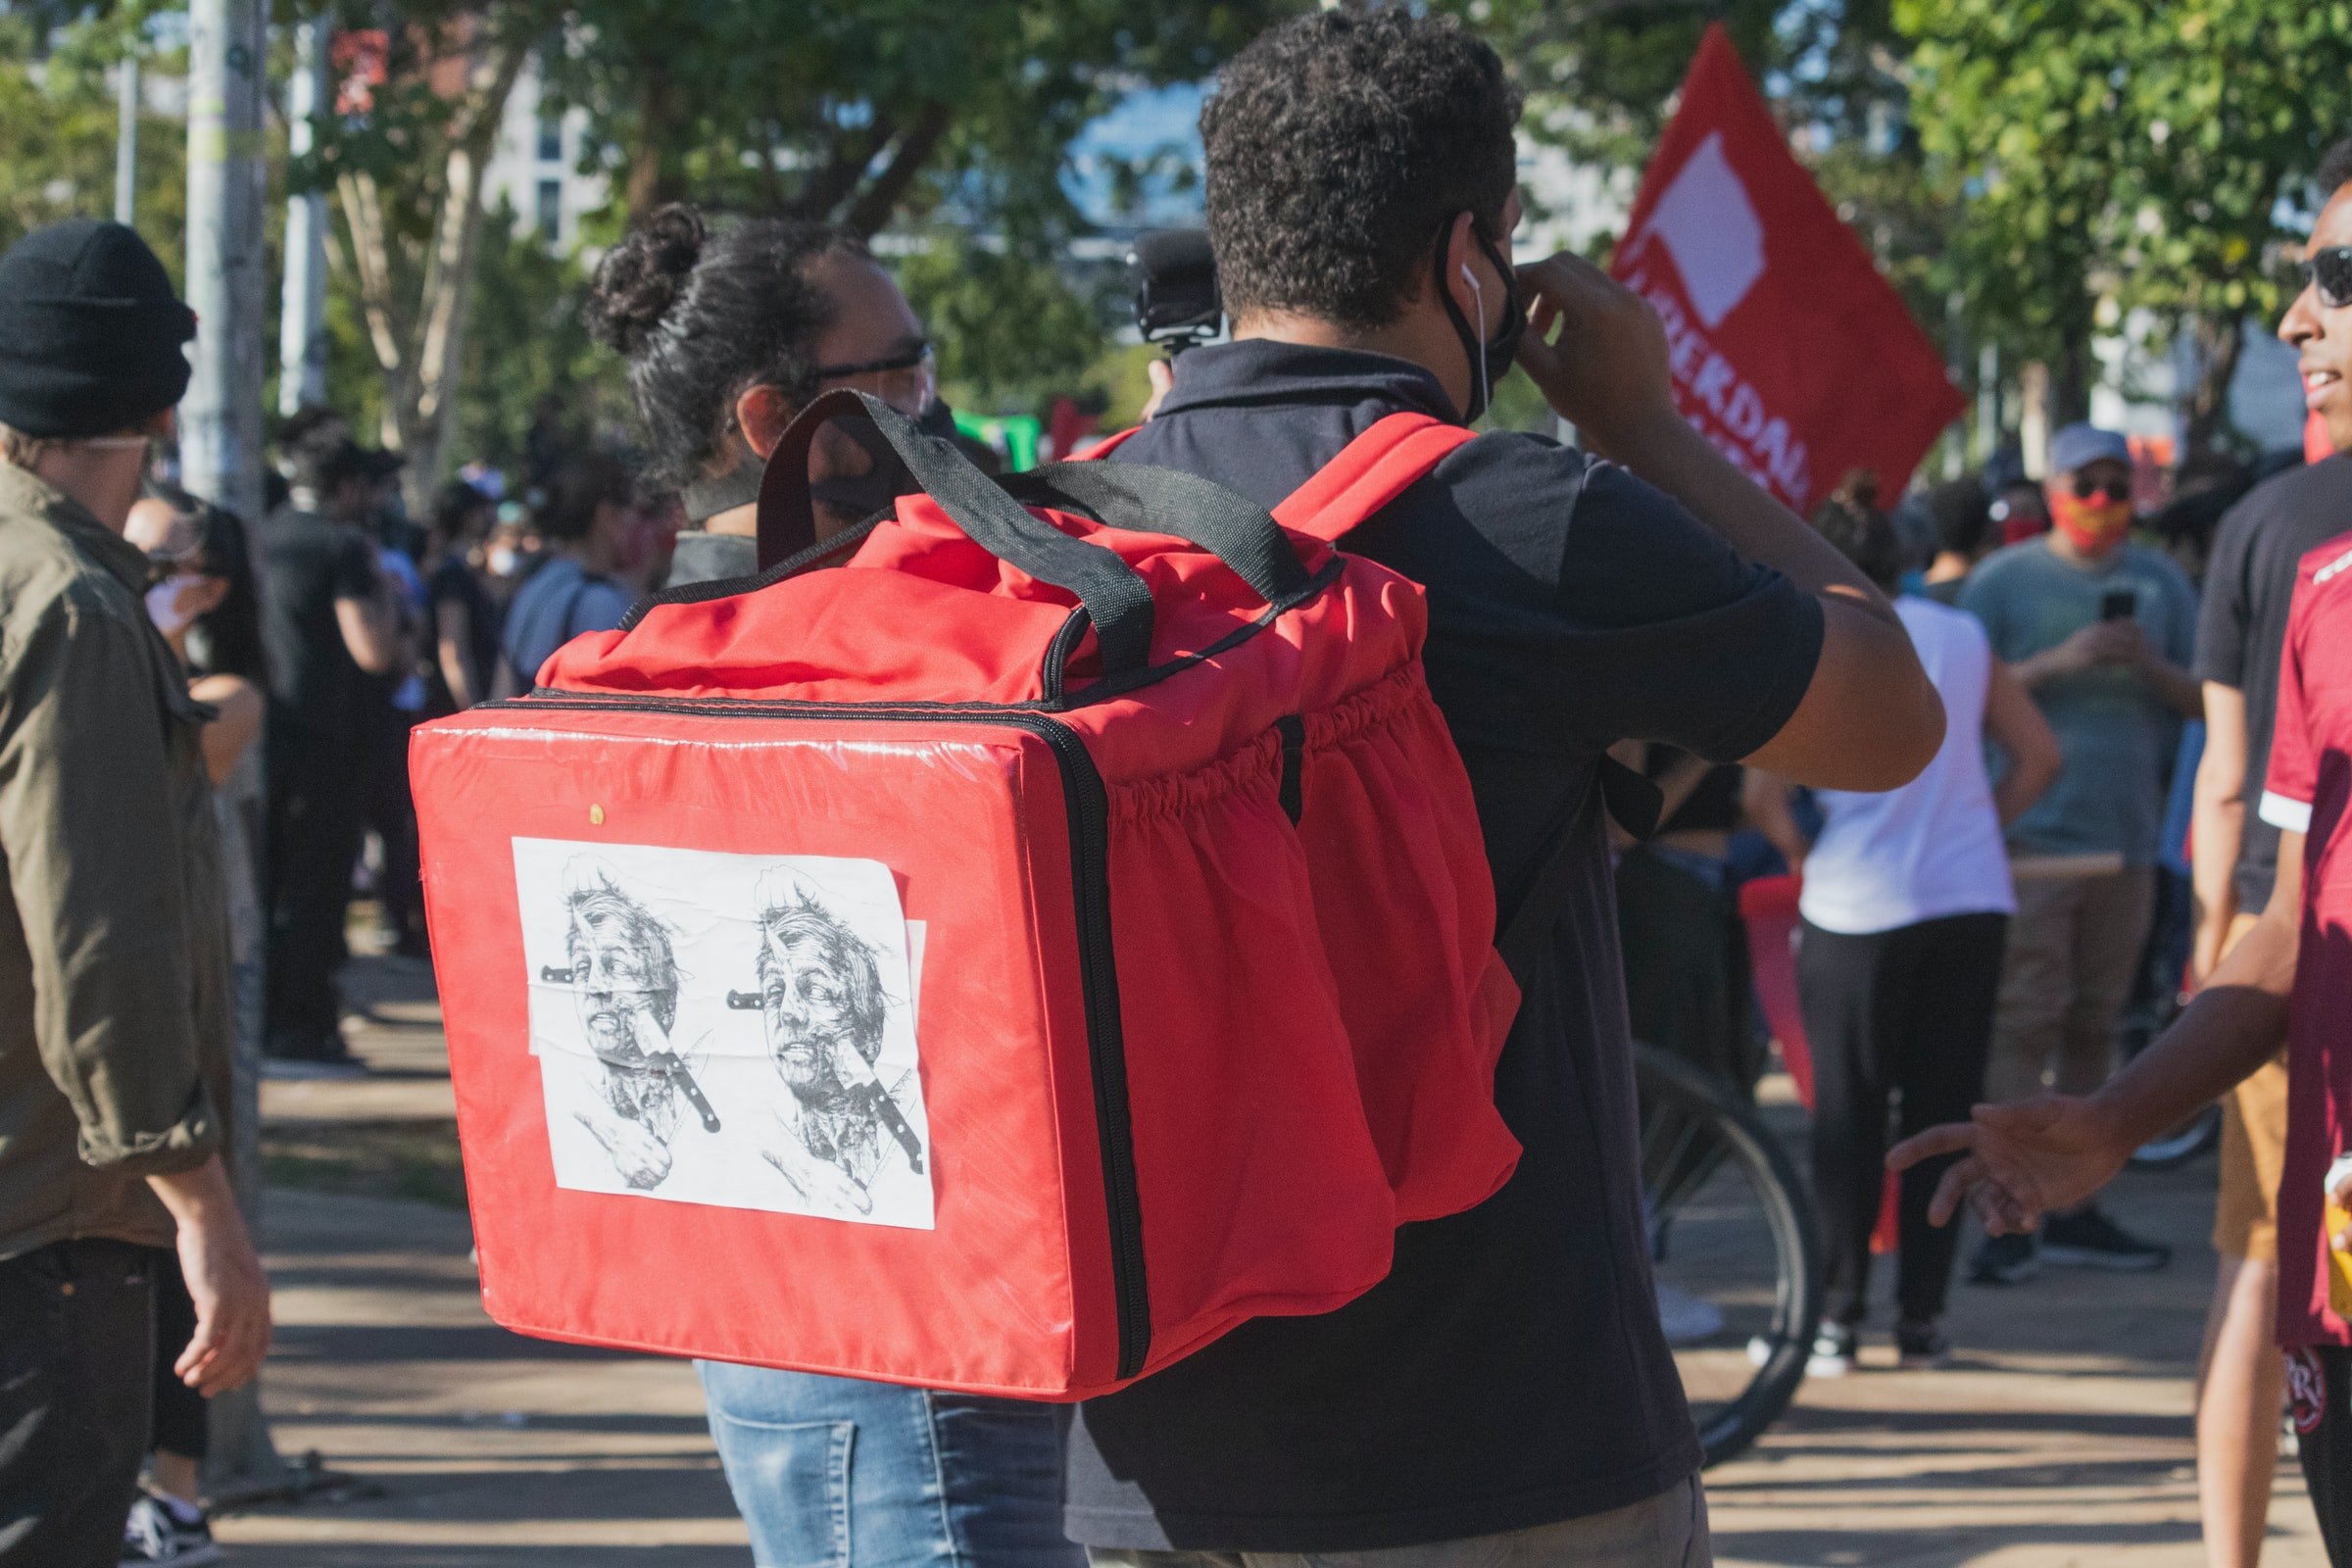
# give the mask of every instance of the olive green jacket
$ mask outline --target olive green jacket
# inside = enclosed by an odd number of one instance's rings
[[[0,462],[0,1259],[82,1236],[169,1246],[173,1226],[143,1178],[199,1166],[218,1147],[229,1028],[225,905],[200,730],[210,710],[190,699],[177,662],[144,613],[145,557],[71,499],[23,470]]]

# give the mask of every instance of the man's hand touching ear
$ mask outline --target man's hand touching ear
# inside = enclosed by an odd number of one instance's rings
[[[1581,257],[1563,253],[1515,270],[1529,306],[1529,328],[1515,356],[1556,414],[1576,425],[1593,451],[1612,457],[1660,420],[1682,421],[1673,402],[1665,332],[1654,311],[1638,295]]]

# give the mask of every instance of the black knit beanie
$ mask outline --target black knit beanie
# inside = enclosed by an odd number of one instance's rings
[[[134,230],[117,223],[79,218],[34,232],[0,255],[0,423],[33,438],[67,440],[98,436],[134,426],[181,400],[192,371],[181,347],[195,335],[196,318],[174,294],[162,263]]]

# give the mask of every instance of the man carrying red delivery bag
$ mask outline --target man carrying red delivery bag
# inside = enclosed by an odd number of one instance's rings
[[[1471,422],[1513,362],[1624,467],[1534,436],[1499,431],[1466,442],[1347,542],[1428,590],[1428,681],[1467,764],[1504,907],[1557,844],[1567,845],[1561,910],[1496,1070],[1495,1100],[1525,1152],[1505,1188],[1470,1212],[1402,1228],[1388,1279],[1335,1313],[1255,1320],[1132,1388],[1080,1404],[1068,1439],[1065,1524],[1101,1562],[1189,1568],[1268,1553],[1345,1552],[1365,1565],[1527,1561],[1659,1565],[1709,1559],[1697,1443],[1660,1327],[1646,1262],[1628,1038],[1598,781],[1607,746],[1650,738],[1841,788],[1889,788],[1914,775],[1941,742],[1941,710],[1886,602],[1806,525],[1743,477],[1675,412],[1659,319],[1638,298],[1572,257],[1512,270],[1516,98],[1494,52],[1451,22],[1390,10],[1326,12],[1273,28],[1233,61],[1203,112],[1208,224],[1235,342],[1187,352],[1157,415],[1110,459],[1188,469],[1271,506],[1381,418],[1403,412]]]

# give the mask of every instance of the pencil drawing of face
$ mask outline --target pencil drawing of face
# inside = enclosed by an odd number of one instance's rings
[[[802,887],[763,885],[758,918],[760,942],[757,961],[767,1049],[776,1070],[800,1102],[812,1107],[832,1106],[873,1079],[873,1064],[881,1050],[886,1015],[884,995],[874,951]]]
[[[674,1095],[667,1071],[648,1058],[668,1050],[667,1035],[676,1018],[680,978],[667,929],[650,910],[633,899],[600,867],[575,867],[566,892],[566,945],[578,1016],[589,1048],[605,1067],[606,1096],[615,1112],[642,1122],[675,1122]],[[665,1136],[668,1125],[654,1128]]]
[[[924,926],[907,920],[895,872],[881,860],[517,836],[512,841],[528,1004],[527,1052],[537,1065],[553,1177],[561,1189],[790,1214],[823,1220],[929,1229],[935,1222],[929,1138],[915,1019]]]

